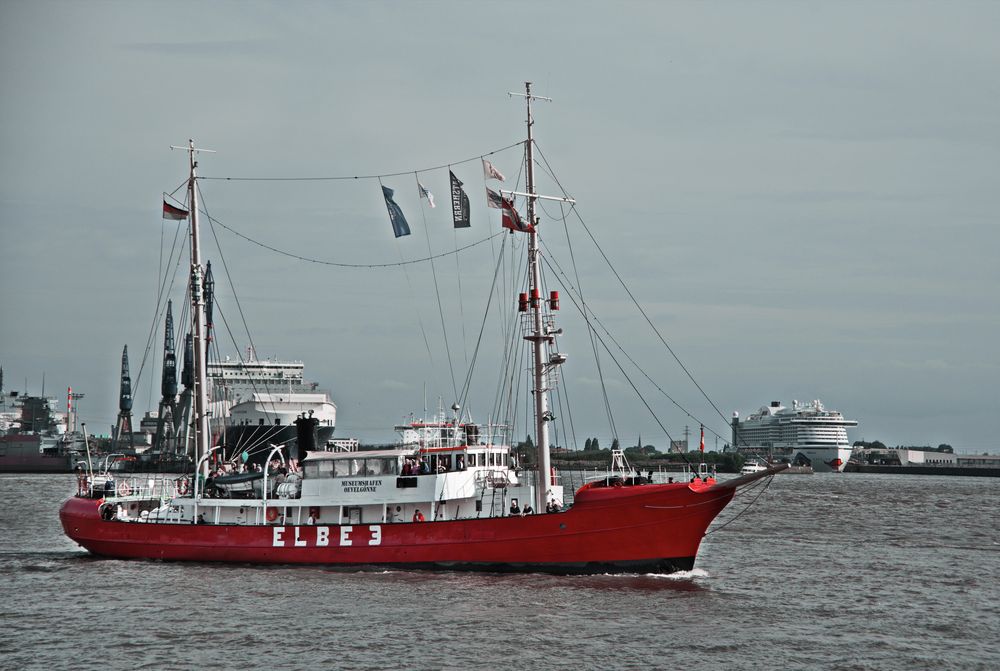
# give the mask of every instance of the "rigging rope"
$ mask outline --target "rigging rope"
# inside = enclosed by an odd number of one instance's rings
[[[646,312],[641,306],[623,279],[614,267],[580,214],[578,210],[574,208],[574,213],[602,257],[634,304],[661,342],[690,380],[722,419],[725,423],[729,423],[727,418],[695,379],[690,371],[681,361],[652,321]],[[535,147],[548,168],[548,172],[565,195],[570,196],[552,172],[547,160],[536,142]]]
[[[200,177],[197,179],[206,180],[229,181],[268,181],[279,182],[302,181],[339,181],[386,178],[433,171],[478,160],[507,150],[520,145],[524,145],[525,141],[521,140],[498,149],[461,160],[415,170],[411,169],[397,172],[348,176],[323,176],[301,177]]]
[[[597,338],[610,357],[645,407],[667,437],[673,443],[671,435],[643,395],[626,372],[621,364],[613,354],[607,344],[603,339]],[[553,271],[573,303],[578,310],[582,312],[582,308],[576,300],[571,289],[560,280],[559,275],[549,263],[547,257],[543,256],[542,259]],[[689,466],[691,465],[686,456],[683,452],[679,452],[683,459]],[[589,329],[596,332],[593,326],[589,324]]]
[[[594,315],[592,319],[630,362],[657,390],[688,417],[702,425],[712,434],[719,438],[726,439],[677,401],[656,383],[625,349],[598,317]],[[554,264],[553,272],[566,278],[566,273],[551,254],[546,262],[548,265]],[[571,284],[561,283],[570,294],[580,291]]]
[[[595,340],[595,333],[589,322],[589,309],[584,300],[582,292],[582,286],[568,229],[567,217],[561,203],[560,208],[563,215],[562,220],[575,276],[577,284],[577,291],[579,295],[588,334],[594,356],[600,382],[605,409],[614,439],[618,439],[617,431],[603,373],[598,349]]]
[[[431,245],[424,207],[421,201],[420,207],[420,211],[425,232],[425,235],[435,291],[447,358],[453,390],[453,404],[458,402],[458,393],[453,363],[448,336],[448,331],[443,312],[443,308],[434,259],[433,251]],[[420,186],[419,180],[415,172],[414,176],[419,192]],[[381,178],[379,182],[381,187]]]
[[[493,280],[478,337],[473,352],[472,361],[467,367],[467,373],[462,392],[457,401],[462,407],[465,407],[473,375],[489,314],[496,288],[497,279],[503,262],[504,252],[506,245],[501,245],[500,251],[494,273]]]
[[[247,322],[246,317],[236,291],[236,286],[232,279],[224,253],[218,239],[214,226],[210,226],[223,266],[229,285],[233,292],[233,297],[252,351],[255,355],[257,350]],[[226,326],[234,347],[240,359],[241,364],[245,364],[240,347],[237,343],[223,315],[223,320]],[[206,202],[199,186],[198,186],[203,211],[210,224],[216,221],[208,212]],[[273,400],[269,399],[273,413],[277,413]],[[250,377],[251,385],[256,394],[257,389],[252,377]],[[265,407],[264,414],[270,420],[271,415]],[[217,300],[215,306],[218,310],[219,308]],[[265,391],[268,391],[267,386],[265,381]],[[221,309],[219,312],[222,316]]]
[[[143,355],[138,371],[134,379],[137,389],[141,380],[149,354],[153,346],[156,336],[156,328],[165,308],[163,297],[171,291],[179,269],[183,255],[178,244],[180,227],[178,226],[175,233],[167,265],[173,265],[174,271],[170,277],[169,287],[164,290],[167,280],[166,274],[158,284],[158,299],[154,310],[154,314]],[[177,261],[173,261],[173,252],[177,250]]]
[[[721,525],[705,533],[706,536],[724,528],[735,521],[752,507],[760,497],[766,492],[774,478],[774,474],[767,478],[766,483],[753,499],[735,516]],[[740,494],[746,493],[760,485],[753,484],[747,487],[744,487]]]
[[[212,217],[202,207],[202,212],[211,223],[217,224],[234,235],[262,248],[284,256],[311,263],[336,267],[373,269],[394,267],[417,264],[459,253],[475,247],[502,235],[503,231],[451,251],[444,252],[433,256],[388,263],[348,263],[328,261],[304,256],[282,250],[263,243],[240,232]]]

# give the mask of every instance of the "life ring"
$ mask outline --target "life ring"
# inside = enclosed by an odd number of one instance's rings
[[[109,503],[104,503],[99,506],[99,513],[102,520],[106,521],[110,521],[114,519],[114,507]]]
[[[613,484],[614,488],[619,488],[623,487],[623,483],[620,479],[616,479]]]
[[[132,493],[132,489],[128,482],[123,480],[118,483],[117,488],[117,492],[120,497],[124,497],[128,496]]]
[[[266,513],[266,517],[269,522],[273,522],[277,519],[279,514],[277,508],[268,508]]]
[[[183,478],[178,478],[175,482],[176,491],[178,496],[185,496],[189,492],[190,482],[188,478],[182,477]]]

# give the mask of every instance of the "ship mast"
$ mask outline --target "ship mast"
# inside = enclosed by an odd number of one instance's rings
[[[203,293],[204,280],[200,249],[200,237],[198,213],[198,192],[196,182],[196,173],[197,163],[194,153],[213,151],[194,147],[194,140],[189,140],[188,147],[171,147],[188,151],[190,173],[188,186],[190,209],[190,254],[191,258],[190,293],[193,333],[194,375],[194,427],[195,433],[194,450],[195,464],[209,453],[210,443],[207,388],[206,353],[207,348],[205,307]],[[197,497],[197,483],[195,493]]]
[[[529,291],[532,316],[532,331],[526,338],[532,342],[534,363],[534,386],[537,456],[537,472],[535,498],[535,510],[540,513],[547,506],[551,480],[551,464],[548,425],[551,415],[549,408],[548,385],[545,352],[545,343],[552,338],[544,331],[539,242],[537,233],[536,202],[537,197],[534,180],[532,102],[536,97],[531,94],[531,82],[525,82],[525,96],[527,110],[526,181],[527,215],[529,226]]]

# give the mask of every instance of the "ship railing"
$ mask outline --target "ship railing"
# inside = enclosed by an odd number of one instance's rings
[[[511,484],[509,475],[506,471],[500,470],[478,470],[475,477],[478,484],[484,484],[488,487],[496,489],[500,489],[505,488]]]
[[[92,498],[159,500],[164,502],[175,497],[185,495],[189,489],[188,480],[184,477],[172,477],[160,474],[153,475],[122,477],[98,476],[86,479],[89,481],[81,488],[89,493]]]

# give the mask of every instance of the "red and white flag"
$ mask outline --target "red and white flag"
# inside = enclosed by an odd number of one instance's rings
[[[165,198],[163,204],[163,213],[162,218],[172,220],[185,220],[189,214],[188,210],[169,204]]]
[[[524,222],[515,208],[513,201],[503,198],[502,201],[502,226],[513,231],[526,232],[534,232],[534,225]]]
[[[705,445],[704,428],[702,425],[701,429],[700,448],[699,448],[701,453],[704,453]]]
[[[485,179],[495,179],[503,182],[505,179],[504,175],[489,161],[485,159],[480,159],[482,160],[484,175]]]

